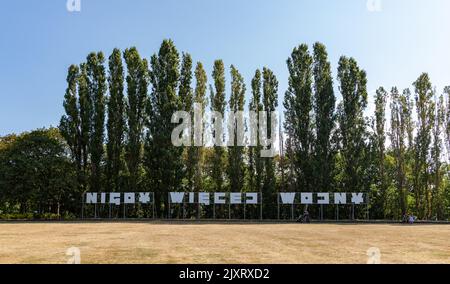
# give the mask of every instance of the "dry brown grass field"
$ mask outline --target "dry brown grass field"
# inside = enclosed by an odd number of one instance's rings
[[[0,263],[67,263],[69,258],[66,254],[67,248],[76,247],[80,249],[81,263],[210,263],[217,264],[242,263],[249,264],[272,263],[276,264],[323,263],[348,263],[363,264],[367,262],[367,250],[372,247],[380,248],[381,255],[381,263],[450,263],[450,225],[399,225],[329,224],[197,224],[131,223],[0,223]]]

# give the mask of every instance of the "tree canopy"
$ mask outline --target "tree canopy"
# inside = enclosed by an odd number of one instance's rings
[[[322,43],[315,43],[311,49],[303,43],[293,49],[286,62],[289,77],[287,90],[279,90],[278,78],[270,68],[257,69],[248,83],[235,64],[226,69],[223,59],[214,62],[210,79],[201,61],[195,63],[188,52],[179,52],[172,40],[164,40],[158,51],[147,60],[135,46],[124,50],[114,49],[107,61],[102,52],[90,52],[84,62],[69,66],[66,79],[67,87],[62,98],[64,113],[57,128],[40,129],[25,133],[0,137],[0,214],[19,213],[68,215],[80,216],[81,199],[84,192],[124,192],[155,191],[156,216],[162,218],[179,215],[182,208],[177,211],[168,210],[168,192],[262,192],[265,218],[276,218],[277,192],[364,192],[370,195],[370,219],[399,219],[406,214],[413,214],[422,219],[449,219],[450,213],[450,86],[441,92],[434,88],[430,76],[425,72],[401,92],[397,86],[379,87],[374,94],[374,113],[368,113],[367,74],[353,57],[341,56],[336,73],[337,90],[333,85],[333,73],[326,48]],[[239,145],[236,127],[229,129],[219,122],[226,114],[247,110],[255,112],[257,129],[262,122],[269,126],[275,117],[282,133],[276,157],[261,157],[261,151],[269,147],[260,143],[260,131],[256,132],[256,145],[247,146]],[[211,119],[200,121],[202,130],[216,124],[222,127],[212,134],[215,145],[205,147],[206,137],[197,137],[190,131],[191,146],[175,147],[170,140],[175,125],[170,120],[176,111],[184,111],[193,117],[192,125],[209,110],[218,112]],[[146,215],[143,208],[134,208],[130,214],[137,217]],[[310,208],[312,217],[319,218],[318,208]],[[198,215],[211,216],[211,211],[199,210]],[[278,106],[280,91],[284,93],[282,107]],[[267,138],[274,138],[275,134],[268,126]],[[274,116],[279,109],[283,114],[283,121]],[[249,211],[247,216],[259,217],[257,211]],[[365,212],[357,212],[356,218],[365,218]],[[232,137],[233,143],[227,145],[225,137]],[[268,111],[268,116],[260,117],[260,111]],[[320,213],[334,214],[332,208]],[[233,208],[233,214],[243,208]],[[183,213],[192,212],[183,207]]]

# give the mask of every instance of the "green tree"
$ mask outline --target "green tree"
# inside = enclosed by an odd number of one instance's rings
[[[100,53],[90,53],[87,58],[86,66],[88,90],[89,95],[92,99],[92,125],[89,149],[91,158],[91,190],[103,191],[102,182],[102,171],[101,167],[104,149],[105,108],[105,95],[107,87],[104,63],[105,59],[103,53],[99,52]]]
[[[67,79],[68,84],[63,105],[65,110],[65,115],[62,116],[59,127],[62,136],[66,141],[69,147],[72,158],[75,162],[77,170],[78,186],[84,190],[87,190],[88,163],[92,115],[92,101],[88,90],[87,79],[86,64],[81,64],[80,67],[73,65],[69,67]]]
[[[61,117],[59,129],[62,135],[66,141],[70,149],[73,158],[80,172],[81,171],[82,159],[80,137],[81,136],[80,129],[80,111],[78,107],[78,87],[79,67],[75,65],[71,65],[68,71],[67,80],[68,86],[65,94],[63,106],[66,114]]]
[[[403,108],[405,113],[405,124],[407,136],[408,144],[407,143],[408,148],[411,152],[413,151],[415,140],[414,142],[414,137],[415,123],[412,116],[413,115],[414,103],[411,92],[409,88],[408,88],[404,90],[403,91],[402,100]]]
[[[107,177],[108,185],[111,191],[120,191],[121,187],[120,179],[121,171],[123,168],[123,162],[122,157],[124,145],[125,119],[124,83],[124,72],[121,53],[119,49],[114,49],[113,52],[109,58],[109,75],[108,79],[109,87],[108,110],[107,130],[108,134],[107,145]]]
[[[445,134],[446,142],[445,144],[447,148],[448,162],[450,165],[450,86],[446,86],[448,87],[445,87],[444,92],[447,97],[446,102],[446,108],[444,122]]]
[[[271,125],[272,117],[278,106],[278,80],[272,71],[267,68],[263,68],[263,102],[264,110],[267,114],[267,137],[274,142],[276,133],[272,133]],[[264,174],[263,193],[264,211],[272,218],[274,218],[274,210],[277,197],[276,194],[276,187],[275,164],[273,157],[264,158]],[[273,150],[274,145],[271,146]],[[276,117],[272,119],[277,119]],[[267,147],[265,147],[267,151]]]
[[[182,60],[180,78],[179,95],[181,102],[183,110],[191,114],[191,119],[193,118],[194,102],[194,96],[193,91],[191,86],[193,74],[192,73],[192,60],[191,55],[187,53],[183,53]],[[195,148],[194,147],[194,131],[192,126],[189,133],[190,139],[191,146],[186,149],[186,158],[184,162],[186,167],[185,175],[187,180],[187,190],[192,191],[194,187],[194,179],[196,168],[197,161],[196,160],[196,156],[194,157]]]
[[[398,203],[402,216],[406,215],[408,207],[407,200],[408,192],[406,167],[407,169],[407,155],[406,155],[408,147],[407,142],[407,123],[410,116],[411,115],[409,111],[408,104],[409,97],[406,91],[402,94],[399,94],[397,87],[393,87],[391,91],[391,103],[390,107],[391,111],[391,117],[390,130],[389,134],[394,158],[396,171],[395,176],[395,183],[399,198]]]
[[[292,135],[291,140],[295,155],[294,160],[295,165],[297,185],[302,191],[309,191],[313,190],[312,183],[313,170],[312,165],[311,151],[312,143],[312,136],[311,113],[313,104],[312,91],[312,63],[313,59],[309,53],[307,45],[303,44],[293,50],[291,56],[287,61],[289,73],[288,89],[285,95],[284,101],[285,113],[285,130]]]
[[[366,73],[358,67],[357,63],[353,58],[341,57],[339,61],[338,72],[339,89],[342,95],[342,101],[338,107],[338,115],[340,142],[340,149],[343,165],[342,188],[350,192],[360,191],[363,189],[364,167],[363,162],[366,145],[364,140],[366,131],[366,125],[363,114],[364,110],[367,106]]]
[[[445,111],[444,100],[443,95],[440,95],[435,104],[434,122],[432,127],[432,131],[433,141],[431,151],[431,174],[432,176],[431,181],[432,185],[431,198],[431,204],[429,210],[429,214],[435,214],[433,216],[439,219],[443,218],[445,209],[444,207],[442,182],[443,178],[442,167],[443,166],[441,157],[443,152],[442,143],[442,139],[441,139],[445,116]]]
[[[91,137],[92,127],[93,105],[93,101],[88,86],[88,79],[87,74],[86,63],[82,63],[80,67],[81,72],[78,80],[79,100],[80,130],[80,143],[82,162],[82,170],[80,176],[80,185],[86,192],[88,188],[88,178],[90,174],[89,170],[90,162],[90,151]]]
[[[150,105],[147,109],[149,114],[148,129],[145,144],[145,154],[144,161],[150,183],[156,194],[156,213],[161,217],[164,209],[166,213],[170,213],[166,208],[161,206],[166,203],[168,192],[180,190],[183,175],[182,162],[182,148],[173,146],[171,142],[171,134],[173,127],[171,122],[171,118],[174,112],[181,110],[182,106],[178,93],[178,89],[180,77],[179,63],[179,54],[174,44],[171,40],[164,40],[159,50],[158,54],[153,55],[151,59],[151,65],[150,78],[152,85],[152,91],[150,97]]]
[[[128,191],[134,191],[138,190],[141,183],[141,174],[143,134],[146,117],[146,106],[148,99],[148,60],[142,59],[137,49],[133,47],[124,51],[124,56],[127,68],[127,74],[126,78],[127,86],[126,119],[127,126],[126,129],[126,136],[125,155],[129,174]]]
[[[378,191],[379,196],[377,196],[378,200],[380,201],[379,205],[379,209],[383,212],[385,212],[386,203],[387,199],[387,181],[385,167],[386,150],[385,149],[386,134],[385,131],[386,117],[386,113],[387,93],[383,87],[377,89],[375,97],[375,126],[374,141],[376,157],[376,171],[377,175],[376,184]]]
[[[195,146],[190,148],[188,154],[189,160],[193,161],[194,168],[193,179],[193,190],[197,192],[201,192],[204,188],[203,184],[204,162],[204,155],[205,155],[203,146]],[[200,105],[202,109],[199,109],[200,115],[203,118],[207,104],[206,94],[207,88],[207,75],[205,71],[201,62],[198,62],[196,66],[195,71],[196,84],[194,94],[194,102]],[[202,134],[201,141],[201,145],[204,145],[204,138]],[[204,122],[202,122],[202,129],[204,130],[206,126]]]
[[[262,147],[260,143],[259,134],[259,112],[263,111],[262,96],[261,92],[262,86],[262,82],[261,73],[259,69],[255,71],[255,74],[252,80],[252,98],[249,105],[249,110],[256,113],[256,119],[254,127],[255,127],[254,132],[256,135],[256,146],[249,147],[248,153],[249,157],[248,160],[249,166],[248,170],[249,182],[249,187],[252,192],[261,192],[262,190],[264,167],[263,159],[261,158],[261,154]]]
[[[233,137],[232,146],[228,146],[228,170],[227,170],[230,183],[230,192],[242,192],[244,185],[245,173],[244,160],[243,156],[244,154],[244,147],[239,145],[239,140],[236,122],[238,118],[236,115],[236,119],[233,123],[233,134],[229,133],[229,135]],[[234,113],[244,110],[246,88],[243,77],[235,67],[231,64],[231,93],[229,102],[230,112]]]
[[[407,198],[413,190],[414,179],[412,176],[414,172],[413,170],[414,166],[415,146],[415,139],[414,134],[416,123],[413,118],[414,106],[414,99],[409,88],[403,90],[402,101],[402,110],[404,113],[404,122],[406,129],[408,143],[407,144],[405,156],[405,171],[407,175],[406,183],[407,191]],[[407,202],[407,209],[411,207],[411,202]]]
[[[214,89],[210,85],[210,92],[211,110],[220,113],[223,118],[225,111],[226,104],[225,97],[225,77],[224,64],[222,60],[215,60],[212,75],[214,82]],[[213,181],[214,185],[214,190],[217,192],[221,192],[223,187],[224,171],[225,165],[224,161],[225,157],[225,151],[221,145],[214,145],[214,157],[212,162],[214,166],[212,170],[211,177]],[[220,135],[214,131],[213,135],[213,139],[223,141],[223,137],[215,137]],[[213,125],[218,118],[214,118],[211,125]],[[223,133],[223,128],[221,132]]]
[[[315,184],[319,191],[330,191],[332,184],[332,177],[334,161],[334,151],[331,144],[332,134],[335,122],[335,106],[336,100],[333,88],[333,81],[330,62],[328,60],[328,55],[325,46],[319,42],[314,45],[313,67],[314,81],[314,91],[313,106],[315,118],[315,135],[314,152]]]
[[[20,213],[31,213],[31,212],[60,214],[65,211],[74,212],[77,208],[80,193],[77,187],[76,165],[66,155],[67,151],[66,146],[57,128],[35,130],[29,133],[24,133],[16,137],[7,137],[5,142],[5,138],[0,138],[0,144],[4,145],[0,150],[0,184],[2,199],[12,204],[18,204]]]
[[[431,213],[431,193],[429,183],[430,174],[429,169],[430,149],[432,137],[431,133],[434,122],[434,116],[435,106],[432,99],[434,94],[428,74],[423,73],[413,84],[415,88],[415,94],[417,117],[417,134],[415,139],[413,179],[413,185],[415,200],[416,211],[420,218],[429,218]]]

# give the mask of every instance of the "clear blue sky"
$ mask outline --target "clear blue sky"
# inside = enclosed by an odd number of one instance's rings
[[[203,61],[210,76],[213,59],[222,58],[227,66],[234,64],[244,76],[248,86],[256,68],[266,66],[274,70],[280,82],[280,102],[287,87],[287,70],[285,62],[293,48],[301,43],[313,44],[317,40],[327,45],[335,76],[337,61],[341,55],[353,56],[368,73],[368,88],[370,92],[381,85],[389,89],[395,84],[400,88],[408,87],[423,71],[429,72],[432,80],[438,91],[450,83],[450,0],[381,0],[381,12],[372,12],[367,7],[367,0],[276,0],[81,0],[81,12],[71,13],[66,10],[66,0],[43,0],[39,1],[7,0],[0,2],[0,135],[28,130],[51,125],[56,126],[63,111],[62,105],[67,67],[71,64],[82,62],[90,51],[104,51],[108,56],[114,47],[124,48],[136,45],[143,56],[148,57],[155,53],[164,37],[173,39],[179,50],[191,52],[195,61]]]

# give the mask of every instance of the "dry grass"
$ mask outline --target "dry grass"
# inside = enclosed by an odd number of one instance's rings
[[[366,251],[371,247],[378,247],[381,251],[381,263],[450,263],[450,226],[442,225],[370,225],[314,224],[310,225],[290,224],[185,224],[133,223],[27,223],[17,224],[0,224],[0,263],[66,263],[68,258],[65,253],[69,247],[78,247],[81,252],[81,263],[244,263],[367,263]]]

